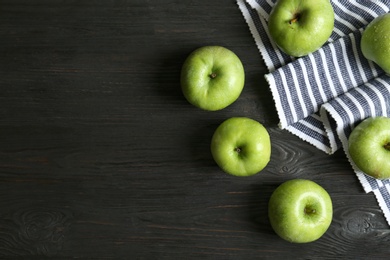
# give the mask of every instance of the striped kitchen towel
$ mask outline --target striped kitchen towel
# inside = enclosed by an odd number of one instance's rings
[[[335,12],[335,27],[327,43],[320,50],[300,58],[293,58],[280,51],[269,36],[267,21],[273,6],[277,0],[237,0],[238,5],[247,23],[266,66],[270,72],[265,77],[270,87],[280,121],[279,125],[281,129],[285,129],[330,155],[342,147],[365,191],[374,193],[389,225],[390,225],[390,180],[376,180],[359,171],[350,158],[348,151],[348,138],[353,128],[366,118],[374,116],[385,116],[390,117],[390,76],[385,73],[375,64],[364,58],[360,50],[360,41],[362,33],[366,25],[379,15],[390,12],[390,0],[331,0],[332,5]]]

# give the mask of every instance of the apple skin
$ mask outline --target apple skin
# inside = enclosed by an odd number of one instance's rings
[[[382,116],[377,117],[370,117],[364,120],[353,129],[348,139],[348,151],[352,160],[359,169],[366,174],[377,179],[386,179],[390,178],[390,118]]]
[[[334,27],[334,10],[329,0],[304,1],[300,0],[278,0],[270,13],[268,24],[269,30],[271,37],[279,48],[288,55],[296,57],[304,56],[317,50],[329,39]]]
[[[390,13],[387,13],[379,16],[369,23],[366,28],[363,32],[361,42],[361,50],[365,58],[374,62],[378,65],[388,74],[390,74]]]
[[[181,71],[181,87],[184,95],[188,102],[199,108],[209,111],[215,111],[220,110],[228,106],[238,99],[243,89],[245,81],[245,74],[243,64],[237,55],[227,48],[220,46],[204,46],[195,50],[188,56],[183,65]]]
[[[217,127],[212,137],[211,144],[211,152],[214,159],[218,166],[226,173],[237,176],[251,176],[263,170],[270,160],[271,152],[271,143],[269,134],[265,127],[257,121],[246,117],[233,117],[226,120]]]
[[[315,241],[325,234],[332,221],[333,215],[333,209],[331,197],[326,190],[316,183],[310,180],[298,179],[293,179],[283,183],[275,189],[269,201],[268,210],[269,219],[272,227],[276,234],[285,240],[294,243],[307,243]]]

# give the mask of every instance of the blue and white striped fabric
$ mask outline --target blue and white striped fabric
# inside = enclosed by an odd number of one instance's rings
[[[268,18],[273,6],[277,0],[237,0],[238,5],[247,23],[262,57],[269,71],[265,76],[271,90],[280,121],[280,128],[285,129],[298,136],[326,153],[331,154],[339,149],[343,148],[358,178],[366,192],[374,192],[385,216],[390,226],[390,180],[379,181],[370,177],[359,171],[350,158],[348,151],[348,138],[353,128],[366,118],[374,116],[385,116],[390,117],[390,76],[385,73],[375,64],[364,58],[360,50],[360,41],[362,33],[366,25],[379,15],[390,12],[390,0],[331,0],[332,5],[335,12],[335,27],[327,43],[317,51],[302,58],[293,58],[281,52],[270,38],[267,23]]]

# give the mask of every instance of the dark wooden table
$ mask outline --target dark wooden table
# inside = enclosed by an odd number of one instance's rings
[[[193,1],[189,0],[70,1],[50,0],[0,0],[0,258],[20,256],[30,259],[48,256],[56,258],[200,259],[377,259],[389,257],[390,249],[389,228],[373,194],[365,194],[342,151],[328,155],[278,127],[278,118],[264,75],[267,71],[248,28],[234,0]],[[234,104],[219,112],[206,112],[192,106],[183,98],[179,83],[181,65],[191,51],[203,45],[221,45],[233,50],[241,59],[247,72],[244,92]],[[296,178],[312,179],[328,190],[334,202],[334,219],[327,233],[319,241],[302,245],[285,242],[274,234],[267,217],[267,204],[271,193],[282,182]],[[209,150],[210,139],[216,127],[224,120],[233,116],[245,116],[258,120],[266,126],[272,138],[272,158],[264,171],[252,177],[239,178],[226,175],[214,163]]]

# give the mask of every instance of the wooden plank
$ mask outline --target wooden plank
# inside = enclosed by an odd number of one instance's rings
[[[263,75],[267,72],[245,22],[234,1],[159,0],[155,1],[4,1],[0,4],[0,256],[5,258],[19,256],[23,257],[169,259],[207,258],[212,259],[275,259],[288,258],[371,259],[385,258],[388,254],[389,229],[373,195],[364,193],[342,151],[329,156],[288,133],[277,128],[278,120],[269,89]],[[306,178],[314,180],[328,190],[334,201],[334,221],[324,237],[311,244],[297,245],[284,242],[273,233],[267,217],[267,203],[272,192],[281,182],[294,178]],[[236,103],[219,112],[204,112],[188,104],[181,92],[179,82],[181,65],[188,54],[197,47],[211,44],[227,46],[241,58],[246,72],[246,87]],[[209,148],[211,136],[220,122],[232,116],[247,116],[262,122],[269,130],[272,140],[272,159],[264,171],[250,178],[238,178],[225,175],[212,160]]]

